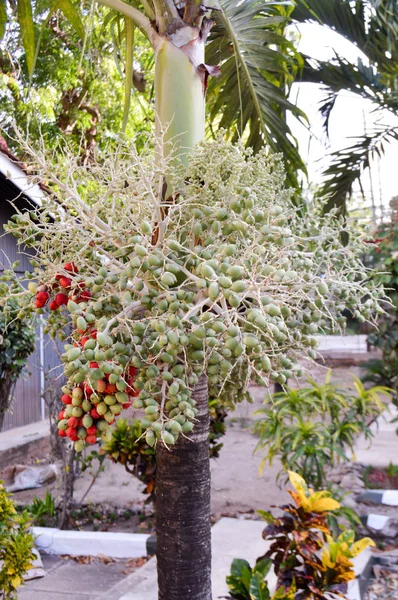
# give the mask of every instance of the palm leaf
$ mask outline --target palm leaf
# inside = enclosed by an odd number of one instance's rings
[[[396,127],[378,125],[374,130],[359,138],[356,138],[354,143],[349,147],[336,151],[331,154],[331,162],[324,172],[324,183],[316,195],[321,198],[327,198],[327,202],[325,206],[325,212],[334,207],[338,207],[343,214],[346,209],[346,201],[352,193],[353,186],[356,181],[360,182],[360,178],[364,170],[369,167],[372,159],[376,157],[380,157],[384,152],[385,142],[398,141],[398,128]]]
[[[56,0],[56,3],[54,9],[59,9],[62,11],[66,18],[75,30],[79,37],[83,39],[85,35],[83,24],[81,19],[79,13],[73,4],[71,0]]]
[[[7,13],[6,0],[0,0],[0,42],[4,36],[6,28],[7,20]]]
[[[392,0],[298,0],[292,16],[296,22],[317,22],[329,27],[357,46],[366,56],[368,65],[360,58],[354,64],[337,55],[330,61],[319,61],[305,56],[305,65],[301,75],[301,81],[322,84],[325,89],[325,97],[320,107],[324,120],[324,127],[328,130],[330,116],[339,93],[345,89],[372,102],[377,110],[386,109],[396,114],[398,110],[398,3]],[[326,210],[336,206],[344,213],[346,209],[345,204],[352,191],[355,182],[359,181],[364,170],[369,167],[371,156],[383,154],[385,143],[397,138],[397,128],[380,125],[357,140],[350,147],[334,152],[331,156],[331,163],[324,172],[324,182],[317,195],[327,199]]]
[[[282,2],[273,2],[261,3],[256,0],[248,0],[243,3],[238,3],[234,0],[220,0],[220,12],[213,13],[215,24],[206,51],[206,63],[221,65],[221,77],[210,81],[208,92],[209,119],[213,131],[217,129],[227,129],[234,140],[241,136],[247,145],[256,151],[265,144],[273,151],[282,152],[292,174],[294,170],[305,168],[298,151],[297,144],[286,122],[287,110],[299,118],[304,118],[304,114],[287,100],[288,89],[301,65],[299,57],[293,47],[283,35],[289,12]]]
[[[27,68],[30,76],[32,75],[35,57],[35,39],[33,17],[32,12],[32,8],[30,0],[17,0],[17,12],[23,46],[25,51]]]

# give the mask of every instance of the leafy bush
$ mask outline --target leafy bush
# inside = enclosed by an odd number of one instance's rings
[[[266,511],[259,511],[260,515],[268,524],[263,534],[264,539],[272,541],[269,551],[258,559],[253,569],[246,561],[238,560],[233,561],[230,575],[226,579],[232,598],[239,600],[270,600],[270,591],[264,579],[272,565],[277,578],[276,593],[272,596],[272,600],[322,600],[345,597],[346,583],[355,577],[352,559],[369,545],[375,545],[368,537],[356,542],[354,531],[345,531],[336,540],[331,536],[327,523],[326,514],[339,508],[339,503],[333,499],[328,491],[314,492],[298,474],[289,471],[290,481],[296,491],[289,491],[295,503],[282,506],[284,513],[282,517],[276,518]]]
[[[30,514],[36,525],[43,526],[48,526],[48,519],[54,519],[56,514],[55,500],[51,493],[47,490],[44,501],[37,497],[33,498],[32,502],[27,508],[28,513]]]
[[[314,379],[308,378],[309,387],[295,389],[286,387],[285,391],[275,394],[268,399],[266,406],[258,411],[260,418],[255,424],[255,431],[260,437],[256,450],[267,449],[267,453],[263,461],[271,462],[276,456],[281,460],[283,468],[278,475],[278,479],[289,470],[297,472],[316,489],[328,486],[327,470],[342,461],[350,461],[357,436],[363,434],[368,441],[374,436],[369,424],[386,409],[380,398],[380,394],[388,394],[389,388],[381,386],[373,387],[367,390],[358,378],[353,378],[355,393],[340,389],[330,382],[331,370],[325,377],[325,384],[318,385]]]
[[[21,290],[15,275],[10,271],[5,271],[1,278],[12,281],[11,286],[0,282],[0,296],[3,300],[0,304],[0,430],[1,432],[5,414],[10,405],[13,389],[17,380],[25,367],[29,356],[34,351],[35,343],[35,332],[31,315],[21,315],[18,297],[12,294],[18,294]]]
[[[32,551],[34,540],[32,534],[28,532],[30,526],[28,513],[25,511],[22,513],[18,514],[4,487],[0,484],[0,598],[7,600],[11,600],[17,597],[16,592],[17,588],[23,583],[23,577],[27,571],[31,568],[31,564],[35,557]]]
[[[391,300],[391,305],[386,307],[387,313],[378,320],[378,328],[367,337],[369,342],[382,350],[382,364],[373,363],[369,365],[368,379],[379,380],[381,376],[395,392],[395,402],[397,402],[398,388],[398,212],[392,214],[391,221],[380,225],[376,232],[377,236],[372,251],[375,267],[378,272],[375,277],[376,281],[384,284]]]
[[[134,475],[146,485],[144,492],[150,495],[147,501],[154,500],[156,461],[155,450],[146,442],[144,429],[139,421],[135,419],[128,421],[125,419],[119,418],[114,427],[110,441],[103,445],[102,450],[113,462],[122,464],[128,472]]]

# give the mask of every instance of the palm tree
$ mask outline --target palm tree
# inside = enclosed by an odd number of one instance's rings
[[[160,151],[164,158],[186,163],[195,145],[205,137],[205,95],[211,75],[220,77],[209,82],[210,129],[227,128],[229,136],[241,136],[256,150],[266,143],[271,149],[283,152],[290,166],[290,173],[303,166],[294,141],[286,124],[285,114],[288,109],[297,115],[302,114],[286,100],[286,94],[298,67],[297,56],[292,45],[283,36],[290,10],[277,0],[264,3],[251,0],[239,4],[233,0],[221,0],[210,20],[210,10],[198,0],[187,0],[180,3],[169,0],[143,0],[130,4],[122,0],[99,0],[100,4],[110,8],[112,12],[107,19],[123,16],[126,45],[126,81],[130,82],[133,63],[134,31],[138,27],[153,47],[155,58],[156,129],[161,140]],[[199,411],[197,423],[189,441],[181,439],[170,451],[161,444],[157,444],[157,544],[159,600],[211,600],[210,483],[208,442],[209,426],[207,380],[202,376],[195,390],[196,407]],[[17,10],[28,71],[32,75],[38,50],[30,0],[17,0]],[[61,9],[78,34],[85,36],[78,11],[71,0],[56,0],[44,21],[43,27],[54,10]],[[0,0],[0,34],[11,8],[6,8],[5,0]],[[162,192],[167,199],[167,181]],[[209,38],[207,59],[205,55],[206,42]],[[130,90],[127,82],[126,89],[128,98]]]
[[[339,93],[346,90],[372,102],[375,112],[388,111],[395,116],[398,114],[398,3],[393,0],[305,0],[298,0],[292,15],[293,20],[299,23],[306,22],[313,22],[327,26],[354,44],[366,57],[366,61],[359,57],[355,64],[336,54],[332,61],[322,61],[306,56],[301,81],[321,84],[325,90],[325,98],[320,108],[324,121],[324,126],[328,132],[329,120]],[[343,213],[346,209],[346,201],[350,196],[354,183],[359,182],[363,171],[370,167],[372,158],[383,155],[385,144],[398,139],[398,126],[380,122],[374,128],[356,139],[350,146],[337,150],[331,154],[331,162],[324,172],[324,180],[318,195],[327,199],[326,210],[336,205]]]

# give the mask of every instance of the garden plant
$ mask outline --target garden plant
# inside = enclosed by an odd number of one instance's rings
[[[245,560],[237,559],[233,561],[227,582],[232,598],[239,600],[271,600],[271,594],[265,578],[272,567],[277,578],[276,591],[272,596],[272,600],[329,600],[340,598],[346,598],[347,582],[355,578],[355,573],[352,559],[369,546],[376,545],[369,537],[355,542],[355,531],[346,530],[334,540],[329,529],[326,518],[327,514],[339,508],[339,503],[333,499],[328,491],[314,492],[298,474],[290,471],[289,478],[294,490],[289,492],[295,503],[282,506],[283,515],[276,519],[271,513],[264,511],[257,512],[268,524],[263,534],[264,539],[271,542],[270,548],[263,557],[258,558],[253,568]]]
[[[343,390],[337,385],[331,382],[331,369],[325,377],[325,383],[319,385],[313,378],[308,378],[306,387],[292,388],[286,386],[284,390],[266,398],[264,407],[256,412],[259,418],[255,423],[254,429],[260,438],[256,450],[266,449],[267,453],[262,464],[262,469],[267,461],[271,464],[274,458],[280,458],[283,468],[278,475],[278,479],[292,470],[298,473],[313,487],[318,490],[328,486],[328,471],[340,463],[352,460],[355,442],[359,435],[363,435],[370,442],[375,433],[369,425],[386,410],[387,406],[380,396],[390,399],[390,388],[383,386],[377,386],[367,389],[358,378],[353,378],[354,390]]]
[[[19,290],[18,282],[14,280],[10,288],[5,282],[1,283],[0,295],[6,295],[6,300],[1,307],[0,312],[0,432],[3,426],[5,415],[12,402],[14,388],[17,381],[25,369],[30,354],[34,351],[35,345],[35,337],[36,333],[31,316],[18,317],[20,308],[16,299],[13,294]],[[13,267],[16,269],[18,265],[14,263]]]
[[[391,304],[385,308],[387,312],[378,320],[378,328],[368,336],[369,342],[382,350],[382,361],[373,361],[367,365],[368,369],[366,379],[386,383],[393,389],[393,399],[397,404],[398,388],[398,222],[397,199],[392,199],[391,204],[392,210],[391,219],[379,225],[375,233],[374,243],[369,245],[372,250],[375,266],[378,273],[375,277],[385,285]]]
[[[30,525],[27,512],[18,513],[14,504],[9,497],[0,481],[0,598],[7,600],[16,600],[17,596],[16,591],[23,582],[23,577],[29,570],[35,557],[32,551],[34,540],[33,535],[29,532]]]
[[[212,23],[204,6],[190,0],[179,8],[168,0],[146,1],[138,8],[118,0],[106,0],[105,4],[127,16],[126,35],[131,62],[134,25],[142,30],[153,46],[155,57],[156,136],[139,154],[133,144],[121,142],[102,152],[88,169],[79,155],[68,154],[66,142],[55,166],[43,147],[33,149],[22,135],[18,142],[35,165],[37,180],[45,181],[50,192],[38,210],[18,215],[8,226],[21,243],[36,250],[28,291],[19,293],[21,317],[35,310],[47,318],[49,331],[66,339],[64,361],[67,380],[62,398],[65,407],[59,415],[59,435],[73,441],[77,452],[100,439],[109,442],[113,421],[131,403],[143,413],[140,419],[147,445],[156,450],[157,565],[160,600],[209,600],[211,596],[209,429],[209,397],[228,408],[247,398],[250,381],[284,383],[301,369],[297,360],[302,356],[316,358],[316,333],[345,324],[340,312],[348,307],[357,318],[371,319],[381,311],[378,301],[381,292],[360,261],[364,242],[355,234],[346,246],[339,240],[347,226],[333,214],[322,217],[314,207],[300,218],[292,201],[293,191],[285,188],[282,158],[263,148],[256,155],[241,142],[233,143],[220,133],[212,143],[205,142],[204,99],[209,77],[219,69],[204,64],[204,48]],[[222,51],[235,53],[238,67],[252,74],[240,53],[235,30],[243,36],[253,15],[263,33],[260,10],[254,3],[239,6],[232,12],[236,29],[230,28],[232,39]],[[258,109],[258,100],[254,114],[241,113],[250,138],[273,141],[274,116]],[[248,89],[263,89],[256,68]],[[25,23],[29,24],[29,2],[23,0]],[[271,51],[259,42],[262,57]],[[72,321],[72,334],[64,333]]]

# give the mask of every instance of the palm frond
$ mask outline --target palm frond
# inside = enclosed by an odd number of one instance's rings
[[[256,151],[265,144],[273,151],[282,152],[291,174],[299,169],[306,170],[298,151],[297,144],[286,122],[286,112],[290,112],[299,118],[305,119],[303,112],[287,100],[288,91],[301,65],[301,59],[292,45],[283,34],[288,19],[289,13],[284,3],[278,2],[261,3],[256,0],[250,0],[237,4],[235,0],[220,0],[220,11],[212,15],[216,23],[212,31],[206,52],[206,61],[211,64],[220,64],[222,73],[221,77],[210,82],[208,93],[209,119],[213,130],[224,128],[232,133],[231,138],[242,137],[248,145]]]
[[[324,183],[317,193],[320,198],[327,198],[327,202],[324,208],[326,212],[336,206],[343,214],[346,209],[346,200],[350,197],[355,182],[360,182],[360,178],[365,169],[369,168],[371,160],[384,154],[385,148],[385,144],[398,139],[398,127],[378,125],[374,130],[361,137],[355,139],[356,141],[351,146],[336,151],[331,154],[331,162],[324,172]]]

